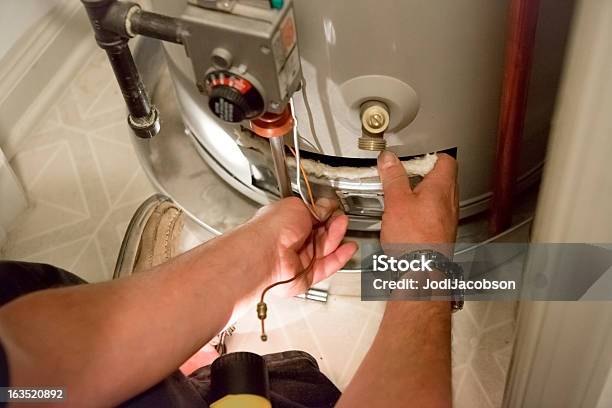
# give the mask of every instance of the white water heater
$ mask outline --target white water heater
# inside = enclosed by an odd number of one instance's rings
[[[462,218],[487,209],[492,193],[498,116],[504,68],[504,54],[507,31],[508,0],[470,0],[466,1],[436,0],[294,0],[294,16],[297,27],[299,53],[303,74],[302,89],[293,96],[293,103],[304,159],[333,169],[325,175],[310,174],[318,194],[340,196],[355,229],[373,229],[382,213],[380,183],[376,177],[356,177],[360,169],[374,165],[378,152],[360,149],[358,141],[362,134],[360,110],[365,102],[377,101],[388,108],[389,126],[384,136],[387,148],[405,160],[434,152],[449,152],[457,157],[459,164],[460,203]],[[207,97],[194,86],[199,76],[182,46],[164,42],[166,57],[185,125],[196,141],[201,156],[229,183],[255,201],[264,204],[276,195],[276,182],[264,149],[256,146],[264,140],[250,140],[246,129],[237,124],[222,123],[209,111]],[[543,0],[540,9],[524,136],[519,166],[518,189],[537,180],[543,161],[573,3],[568,0]],[[201,0],[153,1],[153,11],[190,20],[203,17]],[[216,38],[216,46],[225,49],[242,45]],[[231,61],[240,68],[241,61]]]

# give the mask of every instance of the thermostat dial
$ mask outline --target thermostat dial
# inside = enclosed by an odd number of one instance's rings
[[[240,122],[258,117],[264,112],[264,102],[262,96],[252,83],[242,77],[227,71],[218,71],[210,73],[206,78],[206,85],[209,98],[209,107],[214,114],[222,120],[234,123]]]

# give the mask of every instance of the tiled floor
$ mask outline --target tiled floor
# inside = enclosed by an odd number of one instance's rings
[[[31,207],[16,223],[8,236],[8,242],[1,253],[4,258],[19,259],[51,263],[75,272],[90,281],[99,281],[111,278],[118,249],[126,227],[135,209],[153,190],[141,169],[129,140],[125,136],[125,111],[122,98],[112,77],[104,54],[96,52],[74,79],[63,95],[37,128],[23,143],[10,163],[26,189]]]
[[[321,368],[338,387],[344,388],[349,382],[375,336],[384,308],[384,302],[362,302],[358,299],[341,296],[331,296],[326,305],[295,299],[273,299],[269,302],[268,342],[262,343],[259,339],[259,325],[254,316],[247,316],[237,323],[237,332],[230,338],[228,347],[230,351],[246,350],[261,353],[268,353],[294,348],[306,350],[318,360]],[[514,323],[515,303],[470,302],[462,312],[453,317],[453,380],[456,407],[501,407],[507,368],[511,357]]]
[[[9,233],[9,241],[1,253],[2,257],[51,263],[75,272],[90,281],[102,281],[111,277],[117,251],[128,222],[136,207],[153,191],[139,165],[125,131],[125,113],[122,100],[102,51],[95,51],[38,128],[22,145],[11,163],[26,189],[32,205]],[[348,383],[375,335],[384,307],[381,303],[361,302],[356,298],[332,296],[326,305],[294,299],[270,299],[269,342],[259,342],[258,323],[254,316],[247,316],[237,323],[237,332],[229,339],[229,350],[249,350],[263,353],[294,348],[306,350],[316,357],[322,369],[341,388]],[[456,407],[500,407],[507,369],[511,355],[516,303],[470,302],[463,311],[453,317],[453,378]]]

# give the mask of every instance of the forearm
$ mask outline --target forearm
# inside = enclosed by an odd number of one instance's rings
[[[149,272],[113,282],[39,292],[22,298],[0,309],[0,335],[8,356],[12,385],[65,386],[74,405],[84,401],[102,401],[109,405],[116,404],[155,384],[174,370],[227,324],[233,315],[237,316],[250,304],[264,283],[262,269],[268,268],[271,259],[263,242],[259,241],[257,255],[237,254],[238,248],[249,248],[256,238],[248,226],[232,234],[212,241]],[[111,374],[113,380],[100,382],[98,378],[106,378]]]
[[[414,301],[392,301],[388,303],[378,334],[364,360],[338,403],[337,407],[368,406],[439,407],[451,406],[451,379],[450,332],[451,322],[449,302]]]

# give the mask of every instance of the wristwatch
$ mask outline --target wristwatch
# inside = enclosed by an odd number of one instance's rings
[[[431,261],[430,264],[432,268],[444,274],[446,280],[448,279],[452,282],[463,281],[464,279],[463,268],[457,263],[451,261],[442,253],[432,250],[415,250],[415,251],[405,254],[399,257],[398,260],[404,260],[411,261],[416,260]],[[463,287],[458,287],[460,288],[451,289],[451,308],[453,313],[462,309],[464,304],[464,299],[465,291]]]

